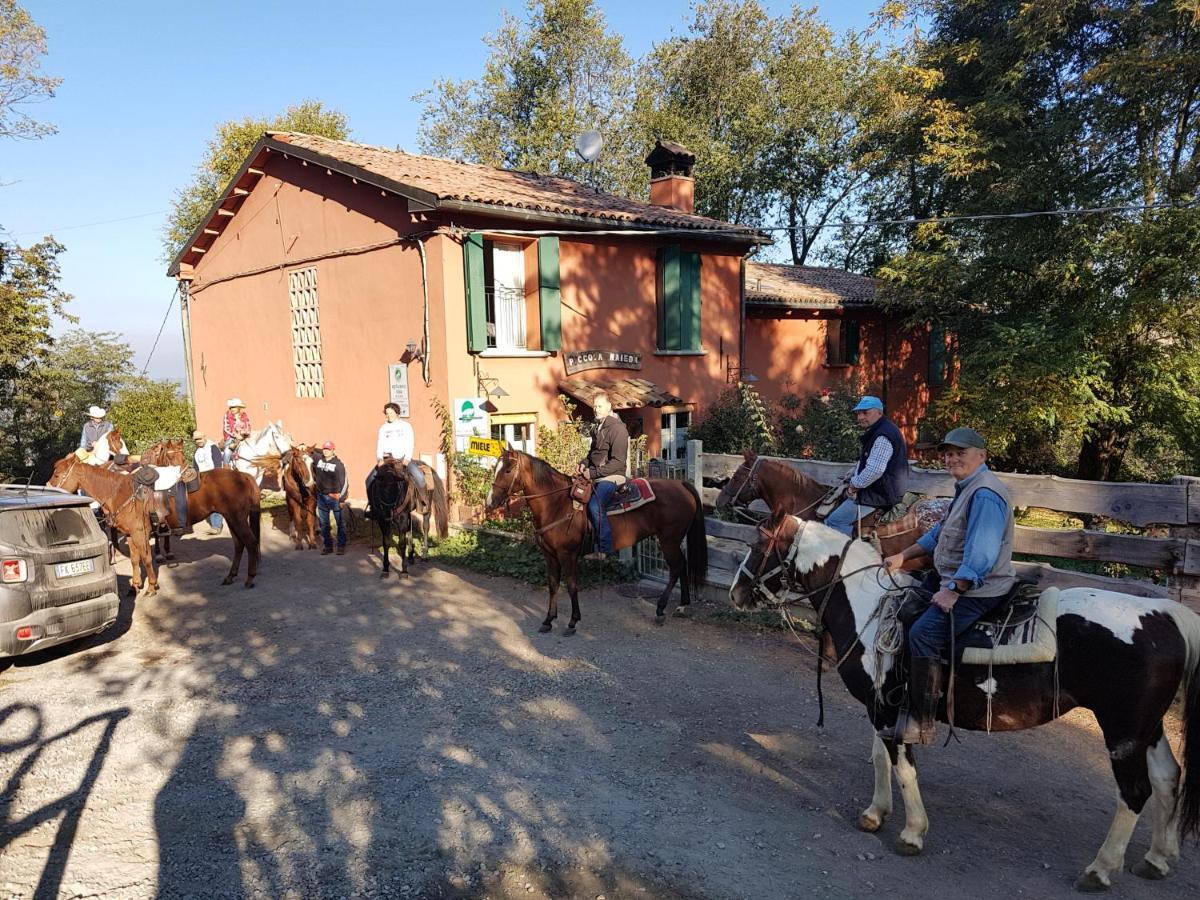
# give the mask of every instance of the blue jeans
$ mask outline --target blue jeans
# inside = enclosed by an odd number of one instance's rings
[[[409,476],[419,488],[423,489],[426,487],[424,473],[415,460],[409,462],[406,468]],[[369,491],[371,486],[377,475],[378,470],[377,466],[370,469],[365,481],[365,487]]]
[[[824,524],[842,533],[848,537],[853,536],[856,524],[859,518],[864,517],[874,511],[873,507],[859,506],[855,500],[847,498],[825,518]]]
[[[913,624],[908,630],[908,640],[912,656],[916,658],[929,657],[948,657],[950,638],[950,615],[932,604]],[[966,633],[981,617],[994,608],[1004,598],[1002,596],[985,598],[961,596],[952,607],[954,631],[957,638]]]
[[[223,525],[223,521],[221,515],[217,513],[214,513],[210,515],[208,520],[210,528],[214,530],[220,530]]]
[[[588,505],[588,512],[594,529],[595,537],[594,551],[608,553],[612,552],[613,539],[608,517],[605,511],[608,502],[619,487],[616,483],[609,481],[595,481],[593,488],[593,493]]]
[[[337,526],[337,541],[339,547],[345,547],[347,540],[342,509],[339,500],[331,498],[324,494],[317,494],[317,511],[324,547],[331,550],[333,546],[330,527],[330,514],[332,514]]]

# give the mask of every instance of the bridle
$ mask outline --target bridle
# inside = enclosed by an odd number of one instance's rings
[[[513,490],[517,483],[517,478],[523,458],[523,454],[517,453],[515,457],[516,461],[511,474],[508,488],[506,492],[504,508],[507,515],[510,511],[513,500]],[[573,507],[572,511],[565,516],[561,517],[546,525],[535,529],[534,534],[540,536],[550,529],[563,523],[572,521],[580,510]],[[526,500],[544,497],[566,492],[572,488],[570,480],[566,486],[535,494],[528,494],[521,490],[521,496]],[[495,478],[493,484],[493,491],[495,487]]]
[[[109,512],[105,512],[102,518],[106,525],[115,526],[115,521],[118,515],[137,498],[137,488],[133,487],[130,496],[124,503]],[[72,461],[66,472],[59,476],[51,476],[51,486],[61,489],[61,483],[67,479],[79,463],[78,457],[72,455]],[[110,507],[121,487],[117,487],[105,501],[98,498],[94,498],[100,505],[102,509]],[[56,480],[60,484],[53,484]],[[118,472],[114,474],[122,474]]]

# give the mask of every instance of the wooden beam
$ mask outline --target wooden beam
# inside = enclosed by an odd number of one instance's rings
[[[263,176],[265,173],[263,169],[253,167],[247,168],[247,173],[254,176]]]
[[[217,215],[223,217],[231,217],[235,215],[236,212],[222,208],[217,208]]]
[[[206,249],[194,245],[190,248],[191,252],[198,253],[202,254],[206,252]]]
[[[250,191],[248,189],[239,187],[234,187],[232,193],[234,196],[243,197],[249,194]]]
[[[1014,551],[1021,553],[1080,560],[1094,560],[1171,571],[1184,563],[1188,542],[1177,538],[1161,538],[1083,530],[1064,530],[1017,526],[1014,535]]]
[[[1021,562],[1014,562],[1014,567],[1019,577],[1034,581],[1041,587],[1077,588],[1081,587],[1122,593],[1145,597],[1164,598],[1168,596],[1167,588],[1147,581],[1137,580],[1118,579],[1078,572],[1058,569],[1043,563]]]
[[[204,234],[216,236],[220,234],[220,231],[216,229],[205,227],[203,231]]]

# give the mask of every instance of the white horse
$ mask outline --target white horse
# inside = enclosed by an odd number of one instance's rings
[[[281,420],[269,423],[261,430],[237,445],[237,456],[234,460],[234,468],[253,477],[260,487],[265,469],[256,461],[273,458],[277,459],[293,447],[292,439],[285,431]]]

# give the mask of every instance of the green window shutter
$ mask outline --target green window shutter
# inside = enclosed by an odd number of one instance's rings
[[[849,365],[857,365],[860,361],[859,321],[855,320],[846,320],[843,327],[843,334],[845,342],[844,362]]]
[[[697,351],[701,349],[701,291],[700,274],[701,258],[699,253],[684,250],[681,254],[680,277],[680,298],[679,303],[681,324],[680,349]]]
[[[555,236],[539,237],[537,247],[538,259],[539,297],[541,328],[541,349],[547,351],[561,350],[561,299],[559,261],[559,238]]]
[[[484,259],[484,240],[482,234],[476,232],[468,235],[464,243],[464,269],[467,321],[468,352],[481,352],[487,348],[486,295],[485,290]]]
[[[681,293],[681,252],[679,247],[673,245],[659,248],[658,258],[658,347],[662,350],[682,350]]]
[[[928,381],[930,387],[939,387],[945,384],[946,370],[946,344],[944,327],[938,322],[934,321],[930,323],[928,353]]]

